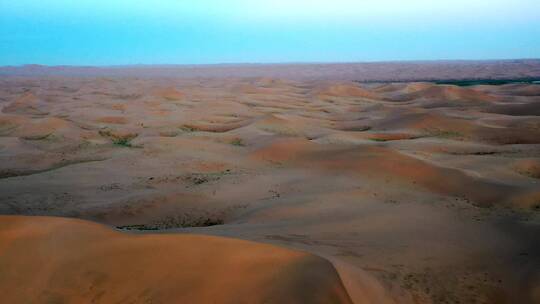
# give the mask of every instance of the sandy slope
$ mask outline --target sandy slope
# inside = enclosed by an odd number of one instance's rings
[[[323,259],[304,253],[261,244],[223,238],[189,235],[133,235],[116,232],[97,224],[77,220],[41,217],[15,217],[1,216],[0,221],[0,243],[1,255],[0,290],[5,303],[268,303],[350,303],[350,299],[332,265]]]
[[[34,253],[25,246],[48,246],[48,240],[59,240],[69,246],[86,246],[89,255],[100,255],[84,238],[98,238],[98,243],[117,253],[84,266],[110,275],[116,293],[107,291],[104,296],[117,297],[145,292],[144,286],[160,283],[159,297],[180,296],[193,289],[199,297],[214,297],[208,291],[218,283],[195,263],[189,274],[171,270],[169,283],[189,280],[208,285],[170,291],[157,270],[143,281],[124,285],[126,263],[145,265],[145,254],[160,254],[146,248],[148,242],[174,253],[151,261],[153,269],[173,269],[182,262],[173,256],[195,257],[218,263],[231,275],[231,288],[215,289],[220,299],[261,301],[273,288],[285,288],[284,297],[309,302],[342,295],[331,261],[354,303],[538,303],[540,299],[540,182],[538,178],[540,157],[540,98],[538,85],[522,84],[462,87],[426,83],[361,84],[348,81],[254,78],[224,79],[176,78],[8,77],[0,79],[0,214],[76,217],[118,227],[126,233],[151,233],[145,237],[111,231],[93,224],[58,220],[46,231],[43,218],[0,220],[3,230],[25,228],[39,230],[33,241],[18,241],[10,245],[16,257],[27,258]],[[64,249],[47,271],[59,268],[63,281],[80,275],[71,268],[72,259],[87,260],[83,253]],[[258,252],[262,258],[228,264],[228,256],[235,256],[237,246]],[[298,249],[321,257],[237,241],[215,239],[207,235],[223,236]],[[300,292],[297,283],[278,284],[297,276],[299,281],[310,280],[324,295]],[[260,271],[253,275],[248,268],[280,251],[279,267],[257,266]],[[283,269],[283,279],[263,284],[274,272],[294,264],[302,269],[293,276]],[[76,288],[62,281],[37,279],[35,284],[52,284],[48,288]],[[0,282],[0,288],[20,291],[24,286],[10,279]],[[186,241],[191,249],[216,247],[206,252],[185,252]],[[251,284],[241,296],[231,291],[243,284]],[[84,297],[67,289],[60,292],[63,296]],[[89,276],[79,283],[89,287],[96,277]],[[118,244],[133,248],[127,257]],[[57,231],[63,225],[80,227]],[[303,269],[304,260],[315,265]],[[186,232],[207,236],[191,237]],[[10,238],[4,232],[3,245]],[[0,255],[0,263],[10,260]],[[179,240],[178,246],[168,240]]]

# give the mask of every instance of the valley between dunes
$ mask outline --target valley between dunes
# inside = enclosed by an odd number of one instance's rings
[[[0,290],[6,303],[443,303],[540,303],[540,84],[479,85],[463,87],[422,82],[398,83],[361,83],[350,81],[292,80],[273,78],[191,78],[81,77],[4,77],[0,79]]]

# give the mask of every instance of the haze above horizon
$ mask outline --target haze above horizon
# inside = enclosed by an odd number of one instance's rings
[[[253,1],[243,0],[221,1],[214,0],[182,1],[167,0],[157,1],[144,0],[138,1],[120,0],[112,1],[24,0],[14,1],[0,0],[0,65],[42,64],[47,65],[100,65],[249,63],[304,62],[343,62],[405,60],[504,59],[540,57],[540,0],[447,1],[412,0],[407,2],[396,0],[336,0],[332,1],[312,0],[272,0]]]

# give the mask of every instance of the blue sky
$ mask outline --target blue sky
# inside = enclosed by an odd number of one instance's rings
[[[227,0],[160,0],[0,0],[0,65],[40,64],[61,65],[182,64],[245,62],[336,62],[404,60],[540,58],[540,0],[534,0],[337,0]]]

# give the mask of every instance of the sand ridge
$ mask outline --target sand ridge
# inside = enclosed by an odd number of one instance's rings
[[[73,303],[103,303],[134,302],[170,303],[175,302],[218,303],[351,303],[339,277],[329,262],[305,253],[250,242],[214,237],[191,235],[132,235],[113,231],[103,226],[78,220],[41,217],[10,217],[2,216],[0,222],[0,247],[2,251],[0,285],[4,301],[12,303],[48,303],[52,302]]]

